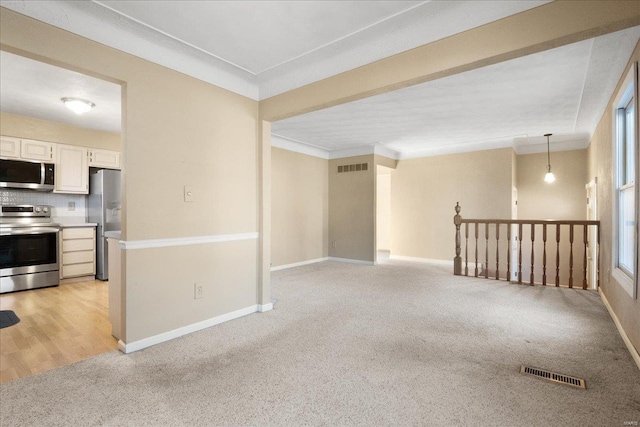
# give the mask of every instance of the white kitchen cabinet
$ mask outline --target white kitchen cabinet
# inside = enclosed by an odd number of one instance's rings
[[[59,193],[73,193],[88,194],[89,169],[88,162],[87,148],[84,147],[56,144],[55,171],[55,185],[54,192]]]
[[[14,159],[18,159],[20,156],[20,139],[18,138],[4,136],[0,136],[0,157],[5,158]]]
[[[34,140],[22,139],[21,142],[21,146],[20,157],[23,159],[28,160],[53,161],[53,148],[54,144],[47,142]]]
[[[120,153],[115,151],[96,149],[92,148],[88,150],[89,160],[89,166],[94,167],[114,169],[120,169]]]
[[[60,250],[61,257],[60,276],[61,279],[65,279],[83,276],[95,276],[96,269],[95,258],[95,249],[96,229],[92,225],[91,227],[70,227],[61,229]]]

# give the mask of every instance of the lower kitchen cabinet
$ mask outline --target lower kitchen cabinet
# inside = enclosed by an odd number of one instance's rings
[[[60,243],[61,248],[60,252],[61,256],[60,277],[64,279],[85,276],[95,276],[96,270],[95,265],[96,227],[71,227],[62,229]]]

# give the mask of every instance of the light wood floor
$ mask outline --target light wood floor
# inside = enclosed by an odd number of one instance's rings
[[[20,319],[20,323],[0,330],[0,383],[6,382],[77,362],[117,348],[117,340],[111,336],[111,325],[108,320],[108,282],[96,281],[87,281],[46,288],[0,295],[0,310],[13,310]]]

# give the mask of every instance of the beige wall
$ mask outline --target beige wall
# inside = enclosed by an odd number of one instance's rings
[[[272,267],[328,257],[329,197],[328,160],[273,147],[271,151],[272,155],[272,199],[271,203],[272,217]]]
[[[391,254],[394,255],[443,260],[452,260],[455,255],[455,228],[453,224],[454,208],[458,201],[462,208],[461,214],[463,218],[480,218],[509,219],[511,215],[512,161],[511,148],[399,161],[393,176],[391,200]]]
[[[61,123],[20,116],[7,113],[0,112],[0,135],[7,136],[73,145],[117,151],[121,151],[121,138],[119,134],[83,128]]]
[[[586,189],[588,164],[587,159],[587,150],[551,152],[551,166],[557,181],[549,184],[543,181],[547,168],[547,152],[517,156],[518,219],[531,219],[586,220]],[[573,286],[582,287],[584,266],[584,228],[576,226],[574,230],[573,261]],[[560,257],[560,284],[565,285],[569,283],[569,261],[570,257],[569,226],[562,226],[560,230],[561,234]],[[557,247],[555,227],[547,227],[547,283],[555,283],[555,271]],[[542,263],[544,250],[542,225],[535,228],[534,256],[536,267],[534,271],[534,282],[542,283],[543,270]],[[529,283],[531,268],[531,227],[526,225],[523,229],[523,280]]]
[[[551,167],[557,181],[551,184],[542,181],[547,170],[547,152],[517,156],[517,162],[518,214],[520,219],[553,219],[582,220],[586,219],[586,195],[585,186],[587,182],[587,150],[581,150],[551,152]]]
[[[611,274],[612,264],[613,227],[612,220],[614,199],[613,188],[613,166],[612,162],[613,142],[613,130],[612,119],[613,97],[609,103],[597,128],[592,137],[588,151],[589,157],[589,172],[588,181],[597,178],[598,217],[601,222],[601,289],[615,312],[623,328],[636,349],[640,350],[640,300],[632,298],[617,282]],[[633,62],[640,61],[640,45],[637,45],[615,91],[614,96],[621,87],[622,82]],[[638,85],[636,84],[636,99],[638,99]],[[638,278],[636,271],[636,287]]]
[[[375,185],[376,171],[374,155],[367,155],[331,160],[329,162],[329,256],[334,257],[372,262],[376,261],[375,250]],[[338,165],[349,165],[359,163],[368,163],[368,171],[337,173]]]
[[[123,84],[123,139],[122,143],[124,179],[123,190],[123,237],[128,241],[256,232],[258,224],[258,103],[249,99],[23,16],[2,8],[0,34],[3,49]],[[242,241],[123,251],[123,294],[126,299],[124,342],[132,342],[257,304],[257,240]],[[196,202],[188,203],[183,201],[183,185],[194,185]],[[205,283],[205,298],[197,300],[193,299],[193,285],[198,282]]]
[[[391,193],[391,172],[388,168],[384,168],[378,165],[378,171],[376,193],[376,242],[377,250],[390,251],[390,237]]]

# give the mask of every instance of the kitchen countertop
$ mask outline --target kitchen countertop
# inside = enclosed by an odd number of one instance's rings
[[[121,239],[121,231],[109,231],[104,233],[104,236],[107,238]]]
[[[57,223],[59,224],[61,228],[69,228],[88,227],[96,227],[98,223]]]

